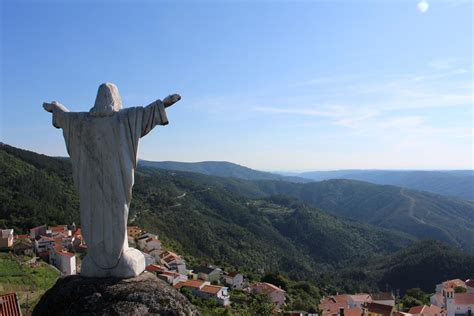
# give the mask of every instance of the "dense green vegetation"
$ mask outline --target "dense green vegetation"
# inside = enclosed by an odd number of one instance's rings
[[[51,225],[65,223],[79,222],[79,215],[78,211],[79,201],[72,184],[72,176],[69,161],[61,159],[53,159],[49,157],[15,149],[11,147],[4,146],[0,148],[0,227],[7,227],[14,228],[16,232],[27,232],[31,228],[46,223]]]
[[[290,306],[300,306],[316,293],[371,291],[389,288],[405,290],[414,286],[430,291],[435,283],[450,277],[468,278],[469,271],[473,271],[471,256],[436,242],[423,242],[407,247],[418,236],[401,231],[398,226],[383,223],[403,222],[404,207],[409,199],[400,195],[400,188],[344,180],[302,184],[279,181],[256,181],[208,176],[194,173],[178,172],[141,167],[137,171],[130,217],[130,221],[158,234],[166,246],[184,255],[190,266],[205,262],[213,263],[229,270],[243,271],[250,280],[259,280],[265,272],[273,272],[289,280]],[[25,232],[31,227],[42,224],[68,223],[79,220],[78,199],[73,187],[68,160],[49,157],[3,145],[0,150],[0,226],[13,227],[18,232]],[[468,226],[473,206],[467,202],[406,190],[422,206],[414,209],[417,217],[421,211],[432,213],[431,218],[451,218],[444,228],[453,238],[433,236],[461,246],[469,243],[469,229],[464,230],[465,240],[450,230],[464,225]],[[352,212],[362,219],[388,228],[377,227],[369,223],[340,218],[309,205],[322,205],[333,213],[345,211]]]
[[[474,251],[474,202],[387,185],[378,185],[352,180],[329,180],[320,182],[304,183],[293,183],[282,181],[249,181],[237,179],[212,177],[189,173],[185,176],[203,185],[208,184],[214,188],[224,188],[229,191],[250,198],[255,198],[281,194],[288,195],[308,204],[333,214],[354,220],[405,233],[416,239],[436,239],[469,251]]]
[[[429,295],[428,295],[423,291],[419,288],[414,288],[407,290],[400,302],[401,305],[405,311],[408,311],[411,307],[423,305],[429,305],[430,300]]]
[[[328,273],[324,276],[325,282],[331,286],[330,292],[338,291],[343,292],[355,288],[359,285],[361,290],[367,291],[371,288],[378,288],[382,290],[399,289],[403,295],[408,288],[418,287],[427,293],[434,293],[434,285],[440,283],[445,280],[457,278],[466,279],[471,277],[474,270],[474,254],[466,253],[437,241],[431,241],[427,240],[414,243],[408,247],[386,256],[376,256],[362,260],[349,266],[342,267],[334,273]]]

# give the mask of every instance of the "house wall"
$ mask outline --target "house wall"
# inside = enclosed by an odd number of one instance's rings
[[[271,300],[278,305],[283,305],[285,302],[285,296],[284,292],[278,292],[274,291],[269,294]]]
[[[378,301],[374,301],[372,302],[377,303],[390,306],[394,306],[395,304],[395,300],[376,300]]]
[[[457,305],[454,303],[454,299],[448,299],[447,302],[447,316],[465,315],[467,316],[469,312],[470,311],[471,311],[471,315],[474,315],[474,304],[464,305]]]
[[[241,274],[237,274],[234,278],[232,284],[233,287],[238,289],[242,289],[243,287],[243,275]]]
[[[13,243],[13,235],[9,235],[9,237],[7,238],[1,238],[0,236],[0,248],[8,248],[12,247]]]

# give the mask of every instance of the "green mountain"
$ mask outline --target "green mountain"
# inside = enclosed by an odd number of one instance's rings
[[[231,177],[249,180],[276,180],[300,183],[303,182],[310,182],[311,180],[305,178],[293,176],[283,176],[278,174],[256,170],[233,163],[222,161],[208,161],[191,163],[168,161],[159,162],[153,161],[140,160],[139,165],[143,167],[150,167],[162,169],[188,172],[192,172],[221,177]]]
[[[298,184],[281,181],[254,181],[140,167],[136,174],[130,217],[131,222],[159,234],[165,245],[183,254],[191,267],[204,261],[217,264],[227,269],[238,269],[255,279],[264,272],[277,271],[297,280],[311,280],[319,283],[324,292],[346,288],[352,291],[384,289],[381,284],[389,281],[399,287],[410,287],[411,281],[406,278],[404,284],[398,285],[396,277],[390,278],[390,272],[397,271],[403,272],[404,266],[409,270],[410,258],[403,262],[397,255],[408,258],[418,252],[402,253],[414,239],[414,235],[390,228],[377,227],[372,224],[341,218],[309,205],[324,202],[338,211],[343,204],[349,209],[350,203],[361,203],[377,192],[381,194],[373,204],[382,203],[394,208],[390,212],[397,213],[396,202],[401,197],[393,194],[395,189],[400,195],[400,188],[381,186],[354,181],[327,181],[321,183],[329,187],[313,187],[319,183]],[[0,227],[14,227],[17,232],[25,232],[31,227],[45,223],[56,224],[79,222],[78,200],[73,188],[70,165],[67,159],[48,157],[2,144],[0,148]],[[413,194],[428,206],[435,205],[448,206],[446,198],[407,190],[408,194]],[[444,267],[464,278],[464,266],[451,265],[451,261],[440,261]],[[450,256],[449,248],[427,248],[426,252]],[[457,217],[464,218],[464,203],[454,199],[453,206],[461,202]],[[457,252],[461,263],[471,258],[461,252]],[[439,197],[431,205],[427,201],[431,197]],[[421,268],[426,261],[417,259],[417,263]],[[314,198],[322,194],[325,198]],[[447,215],[457,214],[446,211]],[[338,279],[344,274],[345,280]]]
[[[294,174],[297,176],[317,181],[333,179],[349,179],[369,182],[377,184],[389,185],[393,185],[450,196],[457,197],[468,200],[474,200],[474,170],[438,171],[402,171],[380,170],[337,170],[335,171],[317,171]]]
[[[335,271],[325,273],[321,280],[325,284],[330,284],[329,292],[350,292],[355,290],[368,291],[372,288],[378,288],[382,290],[400,290],[402,296],[407,289],[417,287],[428,293],[433,293],[436,284],[449,279],[459,278],[465,280],[473,277],[474,267],[474,254],[469,254],[443,244],[438,241],[428,240],[415,242],[411,245],[392,254],[384,256],[377,256],[360,261],[349,266],[343,267]]]
[[[286,194],[336,215],[390,229],[401,231],[419,239],[433,239],[440,240],[470,251],[474,251],[474,202],[392,186],[382,186],[364,182],[349,180],[329,180],[304,184],[282,184],[257,181],[258,188],[268,194]]]
[[[378,185],[370,183],[352,180],[331,180],[301,184],[281,181],[248,181],[236,179],[211,178],[196,174],[187,174],[190,178],[201,183],[206,183],[216,187],[221,187],[246,197],[255,198],[281,194],[291,196],[303,202],[335,215],[389,229],[403,232],[417,239],[434,239],[442,241],[469,251],[474,251],[474,202],[459,199],[455,198],[388,185]]]
[[[151,168],[142,168],[137,171],[130,219],[151,231],[159,231],[162,239],[169,241],[183,251],[197,258],[225,262],[255,271],[260,269],[284,271],[301,277],[311,275],[318,264],[340,262],[378,252],[387,253],[402,247],[411,241],[410,237],[399,233],[337,218],[293,199],[278,197],[259,199],[243,197],[222,187],[208,187],[211,182],[205,183],[193,181],[185,174]],[[78,222],[78,201],[72,186],[72,178],[68,176],[69,164],[67,160],[48,157],[3,145],[0,151],[0,166],[2,171],[0,181],[2,191],[0,215],[2,219],[1,226],[13,227],[18,231],[25,231],[31,227],[45,223],[52,224]],[[212,179],[224,179],[200,175]]]

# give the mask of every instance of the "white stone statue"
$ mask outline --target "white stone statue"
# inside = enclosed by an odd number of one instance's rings
[[[53,114],[53,127],[62,128],[67,150],[71,159],[74,182],[80,198],[81,228],[88,250],[81,267],[81,275],[89,277],[110,277],[127,278],[139,275],[145,268],[145,258],[139,250],[128,247],[127,222],[134,181],[134,171],[137,166],[137,155],[139,140],[148,133],[157,125],[164,125],[168,124],[165,108],[172,105],[182,98],[177,94],[170,95],[162,101],[158,100],[145,107],[135,107],[122,109],[122,103],[117,87],[110,83],[100,85],[94,106],[87,112],[71,112],[64,106],[56,102],[42,104],[44,109]]]

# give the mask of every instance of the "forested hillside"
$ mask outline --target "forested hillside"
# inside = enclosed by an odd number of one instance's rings
[[[474,171],[470,170],[442,171],[419,171],[365,170],[337,170],[335,171],[320,171],[308,172],[297,174],[298,176],[317,181],[333,179],[349,179],[369,182],[377,184],[394,185],[422,191],[426,191],[440,194],[448,196],[452,196],[468,200],[474,200]]]
[[[311,180],[306,178],[293,176],[284,176],[274,173],[260,171],[236,164],[224,161],[208,161],[191,163],[170,161],[152,161],[140,160],[139,165],[143,167],[150,167],[169,170],[200,173],[207,175],[223,177],[231,177],[249,180],[277,180],[293,182],[311,182]]]
[[[459,199],[426,192],[422,192],[394,186],[384,185],[376,185],[371,183],[352,180],[328,180],[319,182],[303,183],[292,183],[281,181],[249,181],[227,178],[212,178],[197,174],[186,174],[196,182],[211,184],[215,187],[221,187],[246,197],[253,198],[282,194],[291,196],[303,202],[338,216],[342,216],[353,220],[403,232],[417,239],[436,239],[464,249],[470,251],[474,251],[474,202]]]
[[[314,280],[322,283],[328,291],[342,288],[338,281],[338,273],[327,279],[335,271],[348,271],[344,286],[349,286],[355,291],[363,289],[377,289],[386,279],[395,284],[396,278],[390,279],[383,271],[392,271],[392,267],[400,267],[400,261],[390,259],[391,254],[404,250],[415,238],[411,235],[392,229],[379,228],[370,224],[337,217],[300,201],[314,202],[303,195],[296,199],[298,189],[305,185],[288,183],[281,181],[251,181],[207,176],[198,174],[159,170],[155,168],[138,168],[129,221],[159,234],[165,245],[183,254],[190,264],[206,261],[225,267],[238,269],[252,275],[260,275],[264,272],[277,271],[297,280]],[[79,222],[78,199],[73,187],[68,159],[53,158],[18,149],[5,145],[0,146],[0,227],[14,227],[17,232],[25,232],[35,225]],[[368,266],[367,262],[387,262],[374,268],[375,274],[360,271],[361,267]],[[341,199],[352,191],[339,191],[337,181],[334,195],[324,192],[328,196],[342,196],[334,200],[340,203]],[[453,273],[464,273],[464,267],[454,267],[447,261]],[[354,188],[351,195],[354,202],[360,201],[356,197],[360,192]],[[444,250],[428,248],[427,252],[443,253]],[[365,187],[365,183],[353,182],[351,185]],[[458,257],[463,258],[461,251]]]

